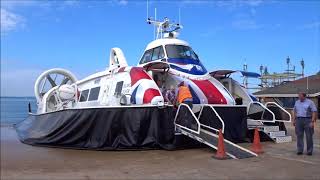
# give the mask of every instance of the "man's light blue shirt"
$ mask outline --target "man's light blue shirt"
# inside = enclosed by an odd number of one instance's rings
[[[312,112],[316,112],[317,110],[315,104],[310,99],[306,99],[303,101],[297,100],[295,103],[294,108],[294,112],[295,110],[296,117],[310,117],[312,116]]]

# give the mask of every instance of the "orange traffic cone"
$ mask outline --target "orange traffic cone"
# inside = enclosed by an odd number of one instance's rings
[[[219,131],[218,143],[218,147],[216,155],[213,157],[216,159],[222,160],[223,159],[227,159],[227,157],[224,146],[224,139],[221,128]]]
[[[251,150],[256,153],[259,154],[263,153],[262,145],[261,145],[260,141],[260,137],[259,132],[257,128],[255,128],[254,134],[254,138],[253,143],[251,147]]]

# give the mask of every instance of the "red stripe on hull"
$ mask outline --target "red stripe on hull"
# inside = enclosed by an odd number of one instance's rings
[[[227,102],[225,98],[217,88],[208,80],[191,80],[199,87],[206,97],[208,101],[208,104],[227,104]]]
[[[141,79],[151,79],[147,73],[141,68],[137,67],[133,67],[133,69],[132,67],[130,72],[131,82],[131,86],[132,86],[138,81]]]
[[[156,89],[155,89],[149,88],[151,89],[147,89],[144,94],[143,101],[144,104],[150,103],[154,97],[159,96],[161,96],[159,91]]]

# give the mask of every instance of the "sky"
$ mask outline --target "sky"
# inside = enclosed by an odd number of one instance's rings
[[[147,12],[147,1],[140,1],[114,0],[110,1],[70,0],[66,1],[24,0],[1,0],[1,96],[33,96],[33,88],[36,78],[45,70],[58,67],[68,69],[80,79],[96,72],[104,70],[108,65],[110,48],[120,47],[125,55],[129,65],[136,65],[142,55],[147,44],[153,40],[153,26],[146,24]],[[183,26],[179,38],[188,41],[208,71],[227,69],[241,70],[245,62],[248,66],[248,71],[259,72],[260,65],[267,66],[270,73],[275,72],[283,72],[286,68],[286,57],[290,56],[292,64],[296,66],[297,72],[301,72],[300,61],[303,57],[306,65],[305,74],[310,75],[317,73],[320,69],[320,1],[263,1],[259,0],[247,1],[191,1],[187,0],[175,1],[149,1],[149,16],[154,18],[154,9],[157,8],[157,20],[166,17],[178,23],[180,10],[180,22]]]

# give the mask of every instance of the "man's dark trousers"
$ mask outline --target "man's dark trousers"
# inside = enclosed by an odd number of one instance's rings
[[[296,130],[297,140],[297,146],[298,152],[301,152],[302,154],[304,147],[304,132],[306,135],[307,149],[307,153],[312,153],[313,149],[313,138],[314,128],[310,126],[312,121],[310,116],[310,119],[309,117],[303,118],[304,117],[299,117],[296,119],[295,132]]]

